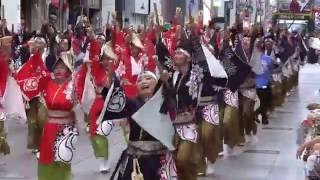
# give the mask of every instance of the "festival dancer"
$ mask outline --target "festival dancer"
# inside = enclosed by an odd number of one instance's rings
[[[141,59],[142,55],[143,45],[140,39],[139,40],[139,35],[133,32],[129,32],[131,33],[126,35],[129,36],[131,36],[130,51],[130,63],[128,63],[132,66],[128,68],[132,69],[131,70],[131,74],[126,75],[129,77],[125,80],[125,88],[124,86],[127,95],[131,98],[135,97],[137,92],[135,85],[134,85],[138,75],[144,70],[144,64],[143,66],[145,60],[142,57]]]
[[[283,76],[282,83],[282,87],[283,99],[284,99],[288,96],[291,89],[291,84],[290,79],[292,72],[291,63],[292,55],[293,55],[295,51],[295,47],[292,40],[290,40],[288,33],[284,31],[282,31],[279,36],[280,36],[278,44],[279,49],[278,56],[283,64],[282,71]]]
[[[199,153],[201,149],[199,129],[196,123],[197,98],[196,93],[198,90],[194,85],[195,89],[190,87],[190,91],[193,95],[189,94],[189,87],[185,84],[190,80],[192,65],[192,44],[190,40],[187,40],[181,23],[181,9],[177,7],[172,28],[163,34],[163,39],[166,46],[163,44],[158,42],[157,47],[161,44],[167,52],[167,57],[162,58],[163,64],[167,64],[168,69],[173,75],[166,84],[164,91],[166,99],[161,109],[161,112],[170,113],[170,116],[173,121],[175,129],[175,135],[174,142],[176,149],[174,155],[176,167],[177,167],[178,179],[187,180],[193,180],[197,179],[198,167],[201,158]],[[167,60],[170,55],[172,58],[172,62]],[[194,83],[189,83],[198,86],[197,82]]]
[[[2,104],[3,104],[3,97],[6,89],[7,83],[7,79],[9,75],[9,70],[7,62],[3,60],[3,59],[1,56],[0,63],[1,67],[1,71],[0,78],[1,76],[0,87],[1,88],[0,95],[0,139],[1,137],[0,146],[0,157],[2,154],[6,155],[10,153],[10,149],[9,145],[6,140],[6,135],[5,128],[4,124],[6,119],[6,113],[4,108]]]
[[[158,81],[156,75],[149,71],[145,71],[139,74],[136,85],[138,94],[136,98],[132,99],[128,99],[123,91],[119,80],[111,72],[113,63],[108,56],[113,55],[109,51],[110,46],[103,48],[103,55],[99,64],[98,60],[92,61],[92,67],[100,67],[100,72],[96,71],[91,73],[96,77],[94,81],[96,85],[101,93],[101,97],[97,96],[90,112],[93,120],[95,124],[95,128],[90,129],[97,134],[102,134],[106,137],[110,132],[114,121],[120,119],[127,118],[130,130],[128,146],[121,157],[114,173],[111,179],[114,179],[117,172],[119,172],[117,179],[123,180],[132,178],[135,176],[143,177],[145,179],[171,179],[171,174],[169,166],[173,164],[173,160],[168,149],[173,150],[174,148],[172,142],[174,131],[169,115],[166,115],[166,121],[160,121],[161,115],[157,118],[156,114],[160,111],[162,95],[160,88],[155,96],[156,86]],[[164,131],[160,132],[153,127],[164,126]],[[155,104],[159,108],[153,108]],[[107,82],[108,76],[111,81]],[[105,68],[109,69],[106,72]],[[101,76],[96,76],[98,74]]]
[[[40,94],[43,98],[47,109],[47,113],[40,142],[40,155],[38,165],[38,180],[67,180],[71,179],[71,163],[75,149],[74,146],[78,133],[75,127],[76,123],[75,115],[73,109],[77,103],[74,86],[72,79],[73,63],[72,55],[68,53],[61,53],[53,67],[53,77],[51,77],[42,60],[39,52],[36,52],[30,59],[17,73],[16,78],[25,96],[31,99]],[[81,90],[76,91],[81,93]]]
[[[238,46],[235,51],[240,54],[240,52],[242,56],[240,56],[242,61],[248,63],[251,67],[251,73],[247,75],[247,76],[244,82],[240,87],[239,96],[239,105],[241,117],[240,125],[241,131],[240,133],[243,134],[244,131],[246,136],[246,142],[256,143],[258,139],[256,135],[257,133],[257,126],[255,122],[255,115],[254,111],[256,99],[257,99],[257,95],[255,85],[255,74],[262,74],[262,68],[260,60],[261,52],[256,48],[260,48],[258,44],[258,40],[250,34],[246,34],[242,37],[239,33],[237,36],[236,43]]]
[[[46,116],[46,110],[41,99],[38,94],[31,98],[25,97],[27,101],[26,111],[28,119],[28,129],[27,144],[27,148],[32,150],[32,153],[34,153],[38,159],[39,157],[39,147],[40,139],[42,132],[43,124],[45,120]],[[45,51],[46,42],[44,38],[40,36],[36,36],[28,41],[30,56],[28,62],[33,57],[35,53],[40,53],[42,57],[44,57]]]
[[[190,36],[192,43],[192,53],[193,51],[192,60],[193,64],[192,67],[190,80],[187,84],[189,87],[189,95],[192,87],[190,84],[195,83],[193,88],[197,88],[199,91],[194,93],[198,94],[192,97],[197,99],[196,118],[197,123],[199,123],[200,141],[201,146],[199,151],[202,161],[200,164],[198,175],[204,174],[208,175],[213,173],[214,169],[214,164],[222,148],[221,133],[221,123],[219,106],[220,108],[219,96],[221,95],[222,91],[227,85],[227,80],[228,76],[220,62],[216,59],[210,50],[208,44],[203,41],[202,44],[200,37],[196,35],[202,35],[202,17],[200,14],[198,22],[195,27],[198,27],[191,30],[192,32]],[[198,78],[197,82],[193,82],[193,78]],[[197,83],[199,87],[195,87]],[[200,75],[193,75],[198,73]],[[201,168],[204,172],[201,172]]]
[[[174,149],[172,142],[174,130],[168,114],[166,120],[159,121],[162,117],[155,115],[160,113],[159,112],[161,105],[162,94],[160,89],[156,92],[157,78],[153,72],[145,71],[138,76],[137,85],[137,90],[138,94],[136,98],[132,99],[127,99],[125,104],[124,111],[120,113],[105,113],[104,119],[114,119],[115,116],[121,117],[126,116],[128,120],[130,130],[128,147],[127,148],[122,155],[120,160],[116,168],[116,172],[119,171],[118,180],[124,180],[138,178],[159,180],[162,179],[171,179],[174,173],[173,160],[170,151]],[[163,132],[154,129],[157,125],[163,127]],[[103,91],[104,98],[110,90],[108,91]],[[118,97],[110,97],[113,98],[119,98],[121,94],[118,94]],[[114,82],[114,87],[117,87],[116,82]],[[113,179],[115,174],[114,173],[111,179]],[[151,111],[155,113],[150,114]]]
[[[304,60],[300,58],[301,53],[304,49],[304,45],[300,42],[303,41],[301,37],[297,31],[297,29],[295,29],[294,31],[293,29],[292,39],[295,49],[295,51],[291,60],[292,74],[292,80],[291,90],[292,90],[298,86],[299,78],[300,62],[301,62]]]
[[[167,124],[159,124],[160,120],[149,123],[150,119],[155,120],[155,116],[160,110],[161,101],[156,101],[158,105],[158,111],[148,105],[149,111],[141,114],[151,115],[153,116],[147,119],[137,116],[134,120],[131,115],[140,112],[140,107],[152,97],[155,91],[155,86],[157,83],[157,78],[151,71],[144,71],[143,63],[137,67],[133,67],[137,62],[134,58],[128,59],[122,50],[120,62],[128,60],[132,63],[126,63],[125,68],[129,69],[136,73],[129,74],[129,76],[135,78],[136,82],[130,80],[130,86],[135,86],[136,90],[131,92],[139,93],[131,99],[134,94],[130,93],[125,95],[117,76],[121,77],[121,73],[114,74],[111,72],[115,65],[120,63],[110,61],[118,58],[114,55],[110,42],[103,47],[99,65],[96,61],[92,61],[92,66],[102,66],[100,73],[92,71],[95,77],[100,78],[93,78],[95,83],[97,93],[100,95],[96,97],[90,112],[90,131],[95,134],[93,143],[104,142],[100,144],[108,145],[105,137],[109,135],[113,127],[118,124],[119,119],[128,118],[129,130],[128,147],[119,162],[121,168],[119,171],[118,179],[130,179],[131,175],[138,165],[142,176],[146,179],[171,179],[171,172],[168,172],[168,165],[173,164],[173,160],[168,150],[167,145],[172,150],[174,149],[172,143],[174,129],[168,116]],[[149,125],[156,127],[161,126],[168,126],[167,131],[171,128],[172,136],[167,139],[163,145],[161,141],[163,134],[158,131],[150,130]],[[101,158],[104,164],[105,173],[109,170],[107,159],[107,146],[97,146],[96,150],[100,149],[104,156]],[[132,46],[138,46],[142,50],[143,46],[138,38],[137,34],[133,34],[131,41]],[[104,88],[105,80],[103,74],[109,74],[113,84],[108,88]],[[136,51],[132,53],[134,57],[139,56]],[[161,97],[161,91],[159,90],[157,98]],[[168,133],[164,133],[164,137],[168,137]],[[150,110],[156,110],[155,113],[151,113]],[[118,34],[116,38],[123,38]],[[124,86],[129,87],[125,82]]]
[[[234,152],[234,147],[239,144],[245,142],[244,136],[243,138],[240,133],[239,100],[239,87],[244,81],[246,77],[251,71],[251,67],[246,63],[242,61],[238,58],[233,50],[231,38],[229,32],[224,32],[223,40],[219,49],[217,48],[219,50],[218,54],[222,64],[223,65],[228,76],[228,85],[227,89],[223,93],[224,104],[224,108],[222,109],[223,119],[223,138],[225,146],[225,150],[227,156],[235,155]]]
[[[270,110],[270,111],[274,111],[276,107],[277,107],[281,106],[283,102],[282,89],[282,67],[283,65],[281,61],[277,56],[277,51],[278,49],[276,45],[276,39],[273,38],[275,37],[271,35],[267,35],[265,38],[265,45],[264,45],[266,50],[265,54],[267,54],[272,57],[273,62],[274,66],[272,72],[271,86],[272,92],[272,104]]]
[[[1,38],[0,39],[0,53],[1,51],[0,58],[0,156],[10,154],[10,148],[7,142],[6,137],[7,133],[5,127],[6,121],[12,119],[12,115],[17,114],[20,119],[26,120],[26,115],[24,109],[24,103],[22,98],[22,94],[19,87],[14,79],[11,74],[12,73],[9,67],[10,60],[11,54],[11,48],[12,36],[6,36]],[[2,161],[1,164],[6,162]]]
[[[99,166],[99,171],[102,173],[108,173],[110,170],[110,165],[108,160],[109,158],[109,151],[108,140],[107,138],[110,134],[115,124],[111,121],[108,123],[102,125],[102,122],[98,122],[99,117],[103,109],[104,103],[104,99],[101,94],[107,77],[103,74],[107,73],[111,73],[113,67],[114,61],[117,61],[117,57],[113,51],[110,41],[102,47],[99,62],[103,68],[100,72],[93,69],[94,71],[91,70],[91,68],[86,70],[92,73],[94,87],[95,89],[95,98],[90,109],[89,115],[90,127],[89,131],[90,135],[91,142],[94,152],[95,157],[99,160],[100,165]],[[91,66],[97,66],[96,62]],[[81,71],[87,67],[82,67]]]

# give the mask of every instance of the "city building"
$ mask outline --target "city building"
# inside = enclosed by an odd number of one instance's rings
[[[10,24],[14,24],[15,28],[19,26],[21,19],[24,19],[25,24],[31,31],[40,29],[43,22],[53,22],[58,29],[62,31],[66,29],[68,24],[75,24],[79,15],[82,13],[85,15],[89,16],[90,20],[97,30],[102,28],[103,24],[106,19],[102,19],[107,16],[102,9],[115,10],[115,0],[73,0],[10,0],[1,0],[1,14],[2,18],[6,18]],[[37,19],[37,21],[33,20]]]

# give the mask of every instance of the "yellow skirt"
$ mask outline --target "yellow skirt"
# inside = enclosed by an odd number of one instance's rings
[[[224,143],[231,147],[233,147],[236,145],[240,143],[241,137],[240,139],[239,124],[239,112],[237,108],[227,105],[226,105],[224,109],[223,125]]]

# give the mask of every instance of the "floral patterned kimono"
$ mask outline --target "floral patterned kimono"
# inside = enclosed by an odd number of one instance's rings
[[[47,108],[47,119],[44,125],[40,145],[40,157],[38,165],[38,180],[66,180],[71,179],[71,162],[73,158],[75,148],[74,144],[78,136],[78,132],[74,126],[75,120],[75,116],[73,109],[75,105],[73,93],[74,91],[73,81],[69,81],[59,84],[51,78],[42,61],[39,54],[35,54],[18,72],[16,77],[23,92],[29,99],[39,94],[41,95]]]

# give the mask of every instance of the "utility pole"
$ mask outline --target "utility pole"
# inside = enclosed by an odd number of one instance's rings
[[[254,24],[258,23],[257,22],[258,14],[259,7],[258,6],[258,0],[255,0],[255,13]]]
[[[5,6],[3,5],[1,5],[1,18],[4,19],[5,19]]]
[[[86,2],[86,15],[89,21],[89,0],[84,1]]]
[[[262,0],[259,0],[259,12],[260,10],[259,14],[260,26],[263,27],[262,22],[262,14],[263,16],[262,10],[263,12],[262,4]],[[265,11],[267,10],[266,8]]]
[[[44,5],[44,12],[43,10],[44,14],[43,19],[45,22],[49,22],[49,9],[48,11],[49,7],[49,3],[48,0],[45,0]]]
[[[214,4],[213,0],[211,0],[210,5],[210,11],[211,19],[213,20],[215,16],[214,13],[213,6],[213,2]]]
[[[64,22],[63,24],[64,19],[63,14],[63,10],[64,0],[60,0],[59,3],[59,28],[62,33],[63,29],[63,26]]]
[[[241,13],[239,9],[240,4],[240,0],[236,0],[235,4],[235,8],[236,20],[234,20],[238,23],[240,19],[240,13]]]

